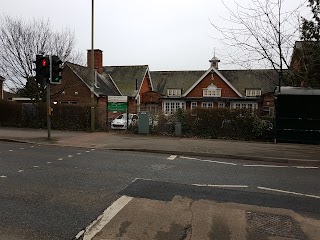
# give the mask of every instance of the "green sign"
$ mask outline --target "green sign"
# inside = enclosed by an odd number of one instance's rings
[[[115,111],[126,112],[127,110],[127,102],[108,102],[108,111]]]

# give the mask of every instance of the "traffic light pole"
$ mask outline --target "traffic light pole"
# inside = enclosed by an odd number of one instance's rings
[[[52,77],[52,55],[49,55],[50,63],[50,79],[48,82],[47,80],[47,124],[48,136],[48,140],[51,140],[51,106],[50,101],[51,103],[50,94],[50,81],[51,81]]]

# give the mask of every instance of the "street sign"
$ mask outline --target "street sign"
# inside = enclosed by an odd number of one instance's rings
[[[127,103],[128,97],[126,96],[108,96],[108,103],[113,102],[117,103],[122,102],[123,104],[123,102]]]
[[[126,112],[127,110],[127,102],[108,102],[108,110],[109,112],[114,111]]]

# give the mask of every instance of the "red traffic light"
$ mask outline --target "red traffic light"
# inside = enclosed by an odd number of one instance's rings
[[[41,62],[41,66],[46,67],[47,65],[47,61],[44,57]]]

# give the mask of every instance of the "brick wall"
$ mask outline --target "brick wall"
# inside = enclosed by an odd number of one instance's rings
[[[218,75],[214,73],[214,79],[212,79],[212,75],[210,72],[186,97],[203,97],[203,88],[207,88],[209,85],[213,83],[217,88],[221,88],[221,97],[235,98],[239,98],[239,96],[222,80]]]
[[[143,94],[147,92],[152,90],[151,86],[151,82],[149,78],[148,74],[146,74],[143,80],[141,88],[139,93],[140,97],[141,100],[143,95]]]
[[[79,104],[90,105],[92,100],[91,99],[91,91],[83,81],[66,65],[67,66],[63,69],[62,76],[62,80],[60,85],[51,85],[52,98],[52,102],[56,101],[59,103],[68,102],[77,102],[77,104]],[[95,103],[97,103],[97,97],[95,96],[94,95]]]

